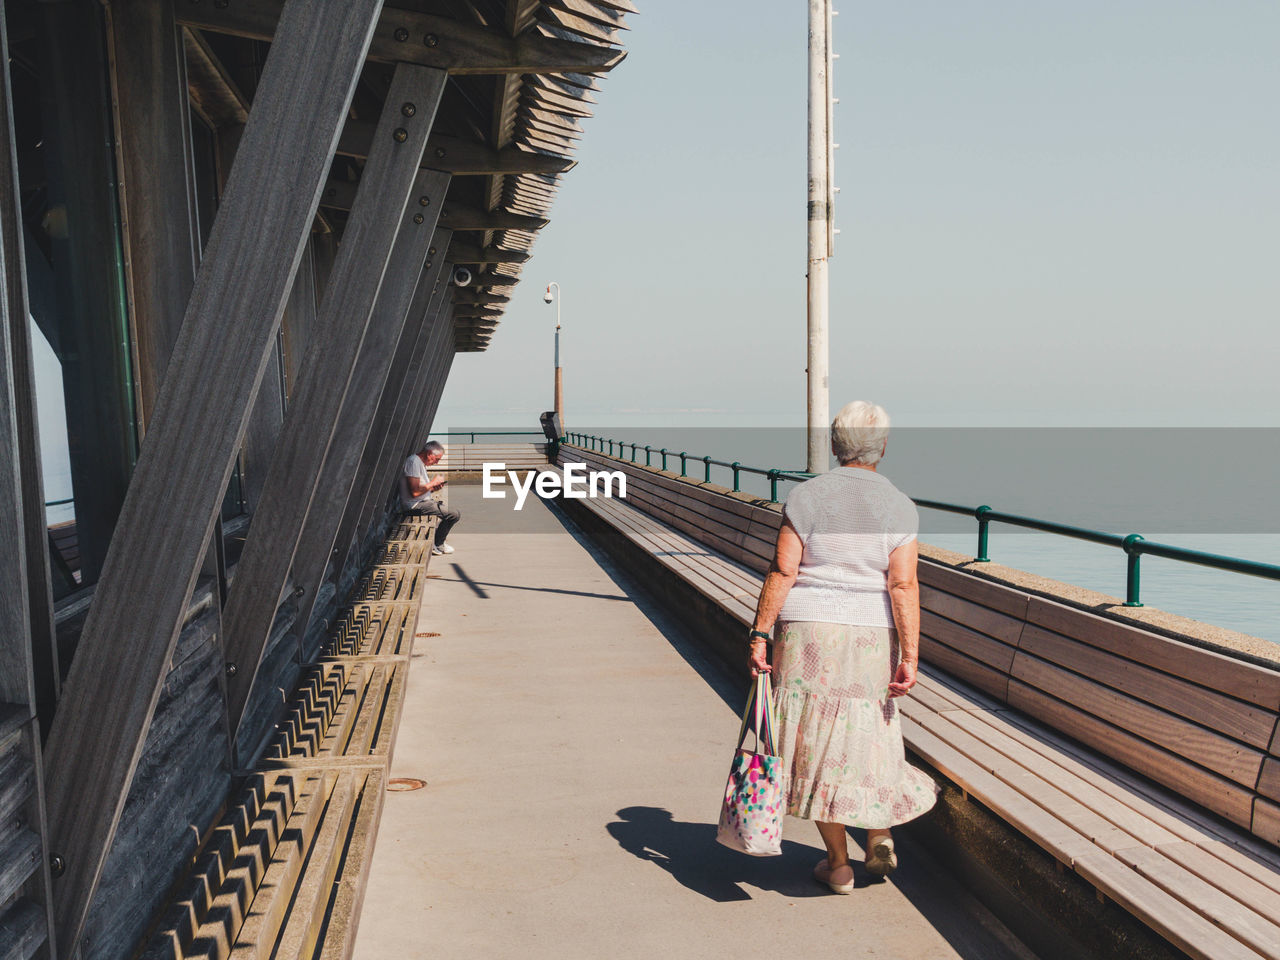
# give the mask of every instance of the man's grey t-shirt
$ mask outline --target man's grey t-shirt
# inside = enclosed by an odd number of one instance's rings
[[[411,454],[405,461],[400,482],[400,497],[402,505],[407,509],[411,509],[420,504],[432,498],[432,493],[428,491],[416,497],[410,496],[408,478],[414,478],[424,483],[430,482],[426,464],[418,454]]]

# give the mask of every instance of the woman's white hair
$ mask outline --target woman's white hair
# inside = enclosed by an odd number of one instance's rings
[[[831,442],[832,452],[840,463],[855,463],[869,466],[877,463],[881,458],[889,432],[890,420],[886,411],[878,405],[863,401],[854,401],[843,407],[834,418],[831,428]]]

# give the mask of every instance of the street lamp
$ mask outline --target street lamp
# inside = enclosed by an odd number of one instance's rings
[[[558,282],[553,281],[548,284],[544,296],[544,303],[551,304],[554,300],[556,306],[555,348],[554,357],[554,410],[561,424],[561,431],[564,431],[564,418],[562,372],[560,360],[560,341],[562,292]],[[556,288],[554,298],[552,292],[552,287]]]

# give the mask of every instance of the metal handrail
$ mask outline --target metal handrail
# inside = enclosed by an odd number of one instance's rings
[[[43,504],[47,507],[74,503],[74,497],[65,499],[52,501],[47,501]]]
[[[989,562],[989,523],[997,522],[1105,545],[1123,550],[1127,558],[1125,607],[1140,607],[1140,559],[1144,554],[1236,573],[1280,581],[1280,566],[1150,541],[1136,533],[1121,535],[1003,512],[986,505],[975,507],[912,497],[918,507],[971,516],[978,521],[978,538],[976,562]],[[746,472],[769,477],[771,481],[771,502],[778,502],[777,485],[780,480],[799,482],[812,478],[813,474],[745,466],[736,461],[731,463],[706,457],[692,457],[695,461],[705,463],[705,481],[710,483],[710,465],[730,467],[734,472],[734,491],[739,492],[739,472]],[[601,453],[608,442],[611,455],[615,441],[589,435],[570,433],[566,439]],[[650,467],[650,452],[662,454],[664,470],[669,453],[665,448],[655,451],[645,445],[645,465]],[[619,459],[626,446],[633,448],[631,462],[635,463],[637,444],[618,441]],[[681,452],[681,476],[686,476],[687,453]]]
[[[566,434],[566,441],[603,454],[608,444],[608,455],[612,456],[615,444],[618,450],[617,458],[621,459],[624,448],[631,447],[630,462],[637,463],[638,451],[643,450],[645,454],[645,466],[652,466],[652,455],[660,455],[662,459],[662,470],[668,470],[668,457],[680,457],[680,476],[687,477],[688,459],[704,465],[704,482],[711,482],[710,468],[714,465],[731,469],[733,478],[732,492],[740,492],[740,474],[745,473],[769,477],[771,490],[771,502],[778,502],[778,483],[783,480],[798,482],[810,479],[815,475],[801,471],[785,470],[777,468],[761,468],[744,465],[737,461],[729,462],[705,456],[699,457],[683,451],[677,453],[667,449],[614,440],[593,435],[570,432]]]
[[[529,435],[544,436],[543,431],[537,430],[489,431],[467,431],[455,431],[433,432],[428,435],[432,437],[469,436],[474,444],[476,436],[522,436]]]

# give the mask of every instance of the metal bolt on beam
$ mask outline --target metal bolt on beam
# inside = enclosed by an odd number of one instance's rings
[[[407,131],[403,128],[397,128],[393,133],[393,139],[397,142],[402,143],[406,141],[408,137]]]
[[[400,42],[404,42],[408,40],[410,35],[408,29],[399,26],[394,32],[394,38]]]
[[[427,47],[432,48],[436,47],[439,43],[439,37],[435,34],[429,34],[424,35],[424,43]]]
[[[416,112],[416,106],[411,102],[407,102],[402,105],[401,110],[402,115],[406,117],[413,117]]]

